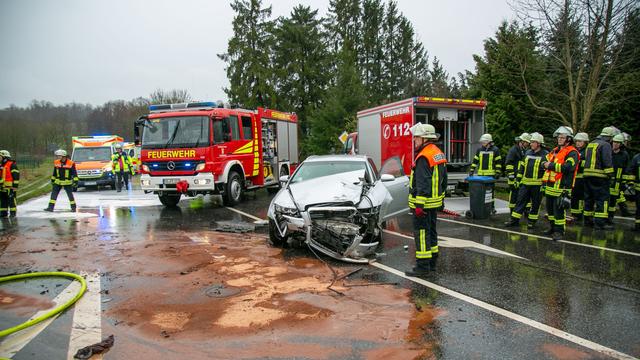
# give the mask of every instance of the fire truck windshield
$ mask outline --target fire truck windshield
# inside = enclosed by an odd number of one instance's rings
[[[111,148],[107,146],[108,147],[79,147],[74,149],[72,156],[72,160],[77,163],[91,161],[97,161],[106,162],[111,160],[111,154],[112,156]]]
[[[161,148],[185,148],[204,147],[209,146],[209,118],[206,116],[185,116],[181,117],[175,117],[157,118],[148,120],[143,132],[142,141],[142,148],[146,149]]]

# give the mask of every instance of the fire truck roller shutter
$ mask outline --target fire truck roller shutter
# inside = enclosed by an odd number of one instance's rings
[[[288,129],[290,137],[289,140],[289,159],[288,157],[289,162],[294,164],[298,162],[298,130],[297,123],[290,122],[288,125],[289,129]]]
[[[278,161],[287,161],[290,159],[289,148],[289,131],[288,122],[284,121],[277,121],[277,141]]]
[[[360,138],[358,142],[358,154],[367,155],[371,157],[378,168],[381,168],[381,158],[382,154],[381,145],[381,127],[380,112],[376,112],[358,118],[358,135]],[[363,142],[361,136],[366,136],[367,140]]]

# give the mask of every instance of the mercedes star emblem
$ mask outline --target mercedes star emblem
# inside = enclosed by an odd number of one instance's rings
[[[173,161],[169,161],[167,164],[167,169],[170,170],[174,170],[175,168],[175,163]]]

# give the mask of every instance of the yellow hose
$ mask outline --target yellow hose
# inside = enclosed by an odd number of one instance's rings
[[[14,275],[4,277],[0,277],[0,283],[13,281],[35,277],[61,277],[70,278],[79,281],[81,284],[81,289],[70,301],[48,312],[43,315],[13,327],[0,331],[0,337],[6,336],[31,326],[47,319],[63,311],[73,305],[76,301],[82,297],[87,287],[85,279],[81,276],[73,273],[63,272],[36,272],[34,273],[30,273]]]

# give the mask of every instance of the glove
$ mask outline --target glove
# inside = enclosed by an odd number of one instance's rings
[[[425,213],[423,209],[423,208],[415,208],[415,214],[416,216],[421,218],[427,215]]]

